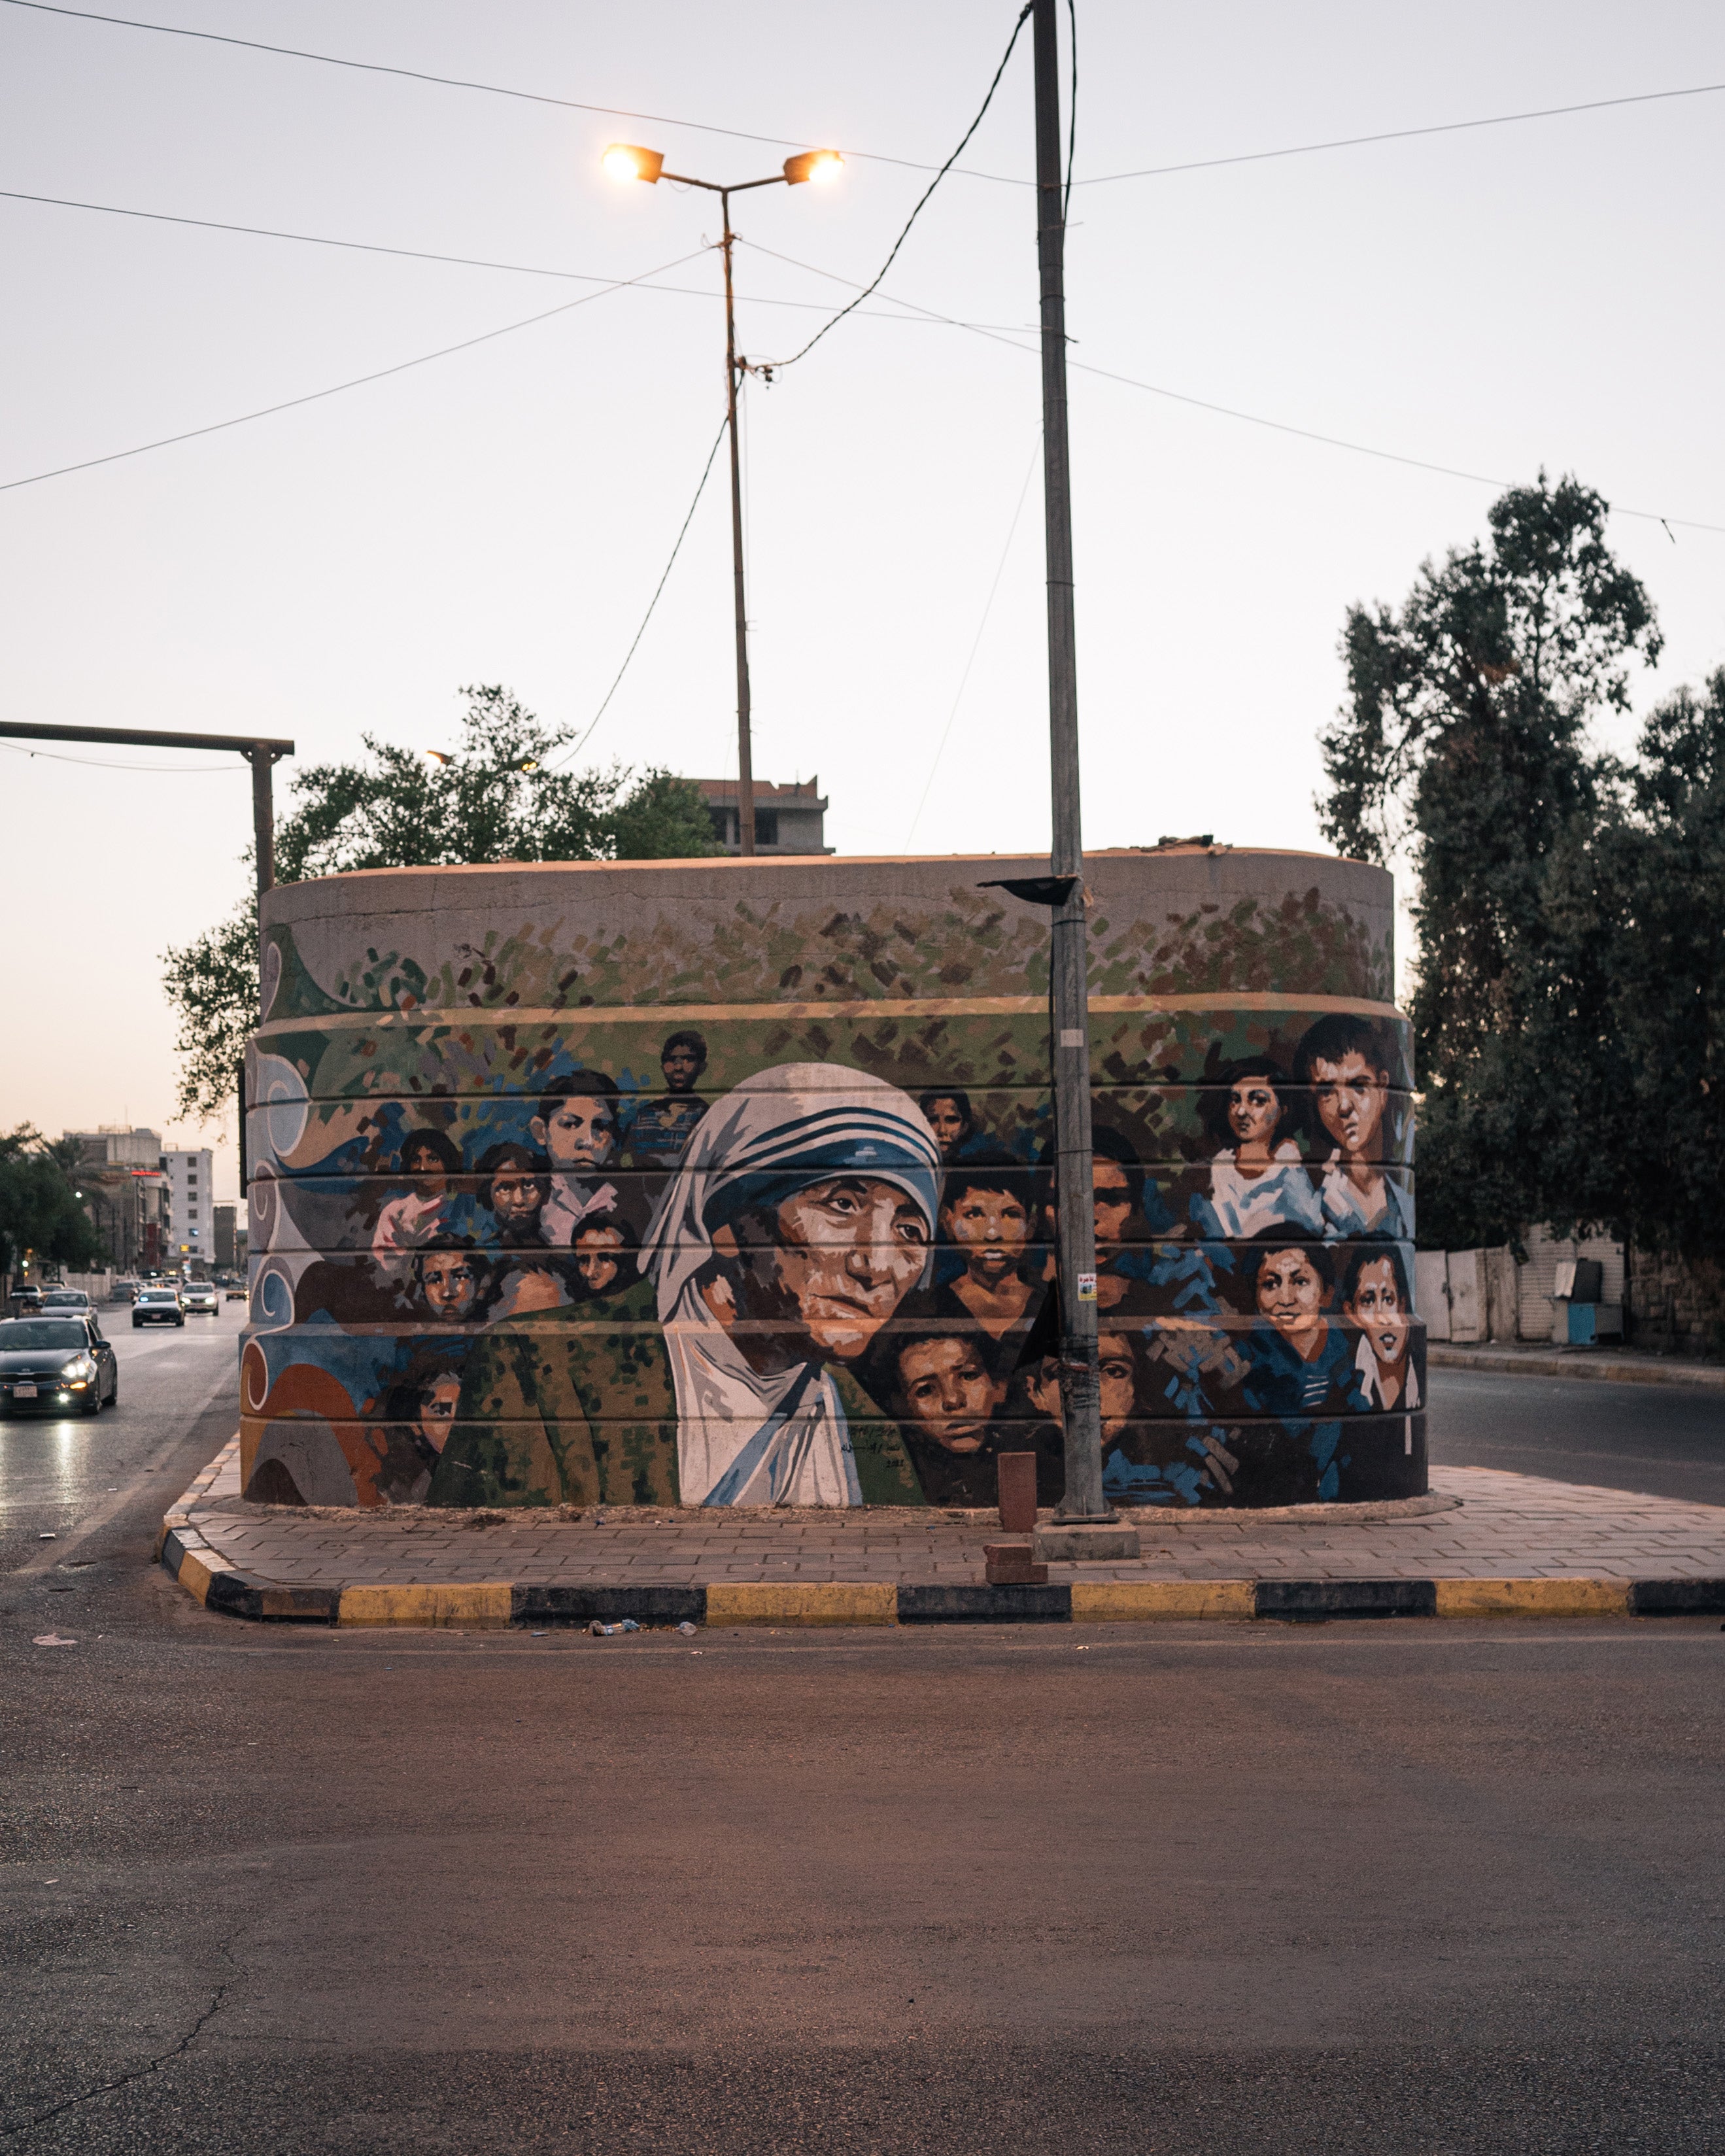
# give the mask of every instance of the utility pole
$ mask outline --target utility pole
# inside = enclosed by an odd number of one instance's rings
[[[1040,300],[1052,811],[1051,872],[1055,882],[1070,880],[1051,916],[1050,1024],[1055,1130],[1060,1379],[1065,1441],[1065,1493],[1055,1516],[1060,1522],[1108,1521],[1116,1517],[1102,1491],[1087,993],[1087,923],[1081,837],[1064,294],[1064,232],[1056,0],[1033,0],[1037,222]]]
[[[274,886],[273,860],[274,829],[272,774],[275,762],[295,753],[294,741],[245,736],[226,736],[146,730],[53,726],[0,721],[0,737],[108,745],[141,746],[234,752],[244,757],[251,766],[257,891],[259,897]]]
[[[737,406],[738,377],[742,370],[736,350],[732,265],[733,235],[729,216],[730,188],[721,188],[722,247],[726,336],[726,389],[731,485],[739,773],[739,850],[742,856],[752,856],[757,850],[752,753],[752,706],[748,661]]]
[[[274,886],[273,767],[276,761],[295,752],[293,740],[244,736],[235,737],[146,730],[38,725],[0,721],[0,737],[113,745],[223,750],[244,756],[251,767],[256,882],[258,899]],[[239,1156],[241,1194],[244,1197],[248,1184],[245,1123],[245,1106],[243,1060],[238,1077]]]

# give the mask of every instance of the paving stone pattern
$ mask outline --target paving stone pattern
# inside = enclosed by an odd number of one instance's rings
[[[223,1457],[174,1508],[213,1553],[253,1578],[294,1585],[432,1584],[503,1581],[519,1585],[700,1585],[724,1581],[889,1582],[902,1584],[982,1583],[984,1543],[1001,1537],[993,1513],[853,1512],[588,1511],[578,1516],[303,1510],[247,1504],[237,1493],[237,1458]],[[1143,1545],[1139,1560],[1049,1566],[1050,1581],[1562,1578],[1683,1578],[1725,1576],[1725,1510],[1476,1468],[1433,1469],[1432,1491],[1456,1502],[1420,1517],[1358,1520],[1343,1512],[1271,1519],[1244,1513],[1135,1517]]]

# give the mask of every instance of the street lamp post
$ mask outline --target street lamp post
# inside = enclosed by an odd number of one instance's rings
[[[660,178],[717,194],[721,199],[726,321],[726,413],[729,443],[738,738],[740,853],[752,857],[756,850],[751,730],[751,695],[747,651],[737,399],[739,378],[750,371],[750,363],[737,353],[733,290],[733,234],[728,207],[732,194],[773,185],[830,181],[839,176],[844,161],[835,150],[815,150],[788,158],[779,173],[746,182],[721,184],[665,171],[662,154],[638,146],[613,143],[603,152],[603,166],[616,178],[656,184]]]

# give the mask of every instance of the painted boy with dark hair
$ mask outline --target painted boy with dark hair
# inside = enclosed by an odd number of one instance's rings
[[[1296,1075],[1307,1087],[1318,1123],[1334,1147],[1317,1191],[1327,1237],[1335,1240],[1374,1235],[1411,1242],[1414,1213],[1409,1193],[1384,1167],[1389,1142],[1388,1122],[1393,1059],[1373,1023],[1358,1014],[1336,1012],[1317,1021],[1303,1036],[1296,1055]]]
[[[634,1110],[629,1140],[631,1164],[639,1168],[666,1170],[676,1168],[695,1128],[706,1111],[707,1103],[694,1091],[708,1063],[705,1036],[691,1028],[673,1032],[661,1045],[660,1063],[666,1089],[663,1096],[642,1101]]]
[[[540,1234],[552,1247],[567,1247],[579,1223],[591,1215],[614,1213],[619,1199],[615,1185],[598,1180],[601,1172],[615,1160],[618,1143],[617,1087],[614,1081],[603,1074],[582,1069],[548,1084],[529,1129],[546,1156],[552,1186],[540,1215]]]

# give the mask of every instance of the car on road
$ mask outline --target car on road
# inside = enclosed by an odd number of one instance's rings
[[[180,1298],[183,1309],[189,1313],[217,1315],[218,1308],[218,1300],[214,1286],[208,1281],[193,1281],[183,1286],[180,1292]]]
[[[141,1284],[136,1278],[123,1276],[116,1281],[110,1289],[109,1299],[113,1303],[130,1303],[135,1300]]]
[[[15,1313],[28,1314],[39,1310],[42,1303],[42,1291],[39,1286],[31,1284],[18,1286],[13,1291],[11,1299]]]
[[[62,1412],[71,1407],[91,1415],[117,1400],[117,1359],[94,1316],[74,1313],[0,1321],[0,1413],[42,1407]]]
[[[44,1314],[89,1314],[93,1307],[90,1298],[85,1291],[53,1287],[44,1291],[41,1307]]]
[[[172,1287],[158,1286],[142,1288],[132,1306],[132,1324],[135,1329],[151,1323],[170,1324],[184,1327],[185,1312],[178,1291]]]

